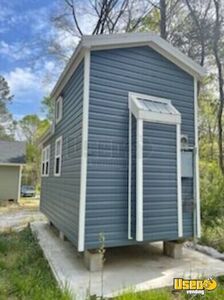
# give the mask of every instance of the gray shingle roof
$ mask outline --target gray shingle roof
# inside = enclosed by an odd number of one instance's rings
[[[25,162],[26,146],[24,142],[13,142],[1,141],[0,139],[0,165],[1,163],[24,164]]]

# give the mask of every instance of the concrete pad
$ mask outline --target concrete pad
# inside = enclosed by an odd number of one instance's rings
[[[103,273],[104,279],[104,296],[111,296],[120,293],[126,289],[131,288],[137,291],[168,286],[172,286],[173,278],[177,277],[192,278],[224,275],[224,262],[210,257],[206,255],[190,249],[183,248],[183,258],[179,259],[174,259],[163,255],[163,250],[162,243],[155,243],[145,246],[135,246],[106,249],[106,260]],[[73,292],[77,299],[83,300],[89,289],[91,295],[101,295],[101,272],[90,272],[86,270],[82,256],[78,254],[70,242],[60,240],[47,223],[36,222],[31,224],[31,228],[36,235],[53,272],[61,287],[67,286]]]

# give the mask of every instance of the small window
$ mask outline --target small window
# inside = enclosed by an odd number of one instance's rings
[[[55,142],[55,157],[54,174],[56,176],[60,176],[61,174],[61,168],[62,152],[62,137],[59,137]]]
[[[56,124],[62,119],[62,115],[63,103],[63,99],[61,96],[56,100],[55,107],[55,120]]]
[[[49,176],[50,166],[50,145],[46,147],[42,150],[42,158],[41,171],[41,175],[44,176]]]

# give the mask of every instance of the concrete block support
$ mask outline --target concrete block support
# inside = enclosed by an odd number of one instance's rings
[[[59,231],[59,238],[64,241],[65,241],[65,236],[63,232]]]
[[[182,258],[183,254],[183,245],[184,244],[170,241],[165,241],[163,244],[163,249],[164,255],[170,256],[171,257],[175,259],[179,259]]]
[[[84,253],[84,262],[86,267],[89,271],[94,272],[101,271],[103,267],[103,258],[102,254],[99,253],[95,251],[91,251],[87,250]]]

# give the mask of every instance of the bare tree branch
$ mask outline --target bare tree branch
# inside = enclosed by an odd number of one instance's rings
[[[219,98],[218,119],[218,135],[219,157],[219,164],[223,175],[224,175],[224,171],[223,152],[223,137],[222,120],[224,104],[224,87],[223,68],[222,63],[220,57],[219,49],[222,47],[220,47],[221,31],[221,24],[222,22],[220,14],[221,6],[220,0],[213,0],[215,8],[215,18],[214,35],[213,50],[215,58],[218,74],[219,94]]]
[[[74,21],[80,35],[82,36],[83,34],[78,22],[75,10],[74,2],[71,0],[72,1],[66,0],[64,0],[66,3],[71,9]]]

